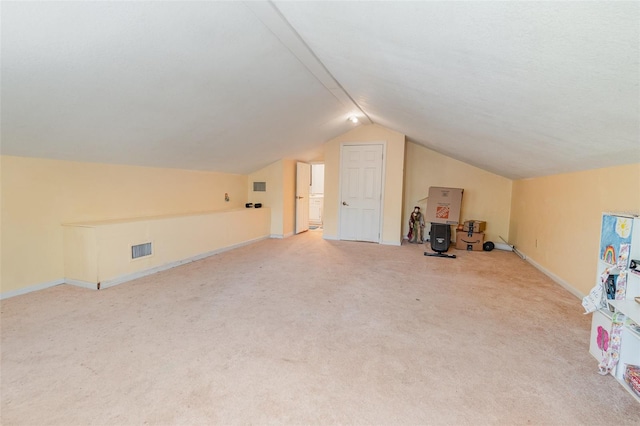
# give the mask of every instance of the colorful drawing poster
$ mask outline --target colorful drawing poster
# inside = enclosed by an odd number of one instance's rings
[[[626,268],[627,259],[624,258],[628,255],[628,248],[631,241],[631,233],[633,224],[633,220],[627,217],[608,215],[603,215],[600,246],[600,259],[611,265],[617,265]],[[624,266],[618,263],[620,254],[624,255],[620,260],[624,262]],[[625,249],[627,252],[625,257]]]

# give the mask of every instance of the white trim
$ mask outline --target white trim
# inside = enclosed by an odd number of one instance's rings
[[[296,161],[296,171],[295,188],[294,193],[295,197],[294,206],[295,204],[294,219],[294,230],[291,234],[299,234],[309,230],[310,190],[312,170],[312,166],[310,163],[302,161]],[[308,181],[308,183],[305,194],[304,187],[299,180]],[[301,170],[302,165],[308,166],[308,174]],[[304,223],[304,213],[305,207],[307,214],[306,223]],[[286,238],[291,235],[286,234],[284,237]],[[298,207],[302,205],[301,209]],[[308,175],[305,178],[304,175]]]
[[[401,242],[387,241],[381,241],[380,244],[382,245],[397,246],[401,246]]]
[[[97,288],[97,283],[95,283],[79,280],[65,278],[64,282],[67,284],[75,286],[92,290],[96,290]]]
[[[8,291],[0,294],[0,300],[1,300],[21,295],[36,291],[42,290],[48,288],[66,283],[64,279],[57,279],[55,280],[46,282],[15,290]]]
[[[537,269],[546,275],[550,278],[555,282],[564,288],[579,299],[582,299],[586,296],[576,289],[566,281],[552,272],[545,268],[541,265],[532,259],[528,256],[525,256],[525,260]]]
[[[323,239],[328,240],[339,240],[339,238],[337,236],[333,235],[328,235],[323,233]]]
[[[382,143],[382,163],[381,178],[380,211],[380,215],[379,234],[378,243],[382,243],[382,238],[384,231],[385,214],[384,210],[385,202],[386,172],[386,166],[388,155],[388,147],[386,139],[385,141],[381,141]],[[402,213],[402,209],[400,205],[400,214]],[[406,143],[405,148],[406,150]],[[404,183],[403,186],[404,189]]]
[[[294,234],[294,232],[290,232],[286,234],[270,234],[269,238],[282,239],[290,237],[298,234]],[[300,233],[306,232],[309,231],[307,230]]]

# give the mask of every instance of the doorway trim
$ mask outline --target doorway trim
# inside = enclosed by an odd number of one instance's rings
[[[385,218],[384,211],[385,190],[386,182],[387,145],[386,141],[383,140],[379,141],[358,141],[340,142],[339,176],[338,183],[337,218],[337,239],[342,240],[342,210],[341,205],[342,199],[343,163],[343,150],[344,146],[380,145],[382,146],[382,158],[381,181],[380,212],[380,216],[378,234],[378,239],[377,243],[380,244],[383,240],[384,218]]]
[[[320,165],[324,166],[325,164],[324,160],[317,160],[315,161],[310,161],[309,163],[311,167],[311,176],[313,176],[313,172],[314,166],[316,166]],[[323,228],[324,222],[323,214],[321,212],[321,216],[320,223],[319,227],[321,231],[319,232],[324,232]],[[323,172],[323,190],[322,195],[323,211],[324,209],[324,170]],[[309,203],[311,203],[311,197],[309,197]],[[311,218],[310,220],[310,228],[311,226]]]
[[[294,234],[299,234],[309,230],[309,215],[310,201],[309,197],[310,191],[309,187],[310,183],[311,169],[311,164],[297,160],[296,165],[296,176],[295,199],[295,217]]]

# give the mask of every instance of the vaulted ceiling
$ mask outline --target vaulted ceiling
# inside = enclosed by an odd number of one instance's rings
[[[356,114],[362,123],[376,123],[407,135],[409,140],[449,156],[506,177],[515,179],[640,162],[640,2],[71,2],[5,2],[1,3],[1,154],[97,162],[249,173],[281,158],[313,159],[321,156],[322,143],[354,127],[346,118]]]

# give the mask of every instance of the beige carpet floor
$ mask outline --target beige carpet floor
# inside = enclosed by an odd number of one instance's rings
[[[580,301],[511,252],[457,252],[457,259],[423,257],[424,245],[391,246],[323,240],[320,232],[310,232],[282,240],[266,240],[105,290],[95,291],[64,285],[1,301],[1,421],[3,425],[267,424],[456,425],[511,424],[566,425],[640,425],[640,405],[611,377],[597,375],[597,363],[588,353],[590,317],[583,315]]]

